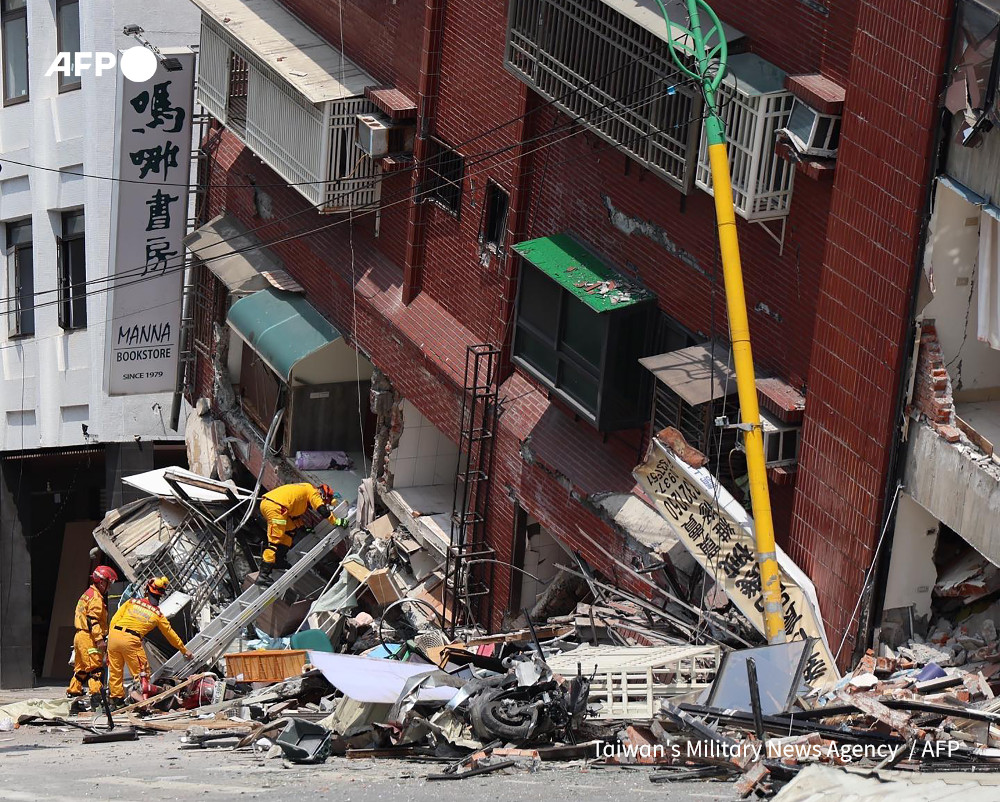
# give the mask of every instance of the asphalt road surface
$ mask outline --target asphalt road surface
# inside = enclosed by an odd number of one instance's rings
[[[180,733],[149,735],[132,742],[83,745],[81,730],[28,724],[10,732],[0,732],[0,799],[18,802],[78,802],[82,800],[123,800],[136,801],[267,800],[271,802],[300,802],[305,799],[333,797],[342,802],[522,802],[535,799],[550,802],[577,802],[595,799],[630,800],[692,800],[706,802],[737,799],[730,782],[693,782],[655,785],[649,781],[650,769],[598,768],[584,765],[583,761],[566,764],[544,763],[535,774],[521,769],[457,781],[427,781],[425,775],[439,772],[444,764],[390,759],[356,760],[334,757],[319,766],[293,765],[246,750],[181,747]]]

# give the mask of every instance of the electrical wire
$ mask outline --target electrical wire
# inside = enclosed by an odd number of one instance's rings
[[[332,222],[307,231],[302,231],[287,235],[275,240],[260,242],[233,249],[230,253],[200,259],[204,263],[224,259],[229,257],[281,243],[292,237],[309,234],[328,229],[347,222],[344,219]],[[370,211],[378,213],[399,203],[408,203],[411,199],[415,200],[421,196],[432,194],[436,189],[432,187],[422,190],[418,187],[409,187],[395,195],[396,200],[386,204],[383,199],[371,202],[351,211],[364,213]],[[530,138],[499,148],[494,149],[466,158],[466,167],[475,166],[523,145],[532,143],[550,136],[553,132],[549,131]],[[147,264],[135,267],[117,271],[112,275],[97,277],[88,281],[72,285],[73,287],[88,286],[109,282],[118,282],[124,278],[129,278],[137,275],[144,278],[148,270]],[[276,220],[269,221],[253,229],[248,230],[243,234],[249,234],[291,218],[318,208],[321,204],[313,205]],[[555,130],[556,134],[570,130],[572,135],[576,133],[581,121],[593,123],[606,120],[588,120],[582,116],[571,120],[566,124]],[[189,263],[186,256],[182,254],[174,260],[166,260],[167,265],[179,259],[181,263],[171,266],[165,266],[154,278],[169,274],[177,269],[182,269]],[[633,108],[626,107],[625,111],[634,112],[649,104],[655,102],[659,96],[655,95],[642,104]],[[605,110],[609,112],[605,117],[608,119],[620,116],[618,111],[612,111],[608,104],[604,104],[597,111]],[[59,287],[33,293],[32,298],[59,292]],[[639,136],[644,137],[667,132],[663,129],[656,129],[644,134],[637,132]],[[696,118],[671,126],[668,130],[690,124],[702,118]],[[215,247],[218,243],[195,249],[188,249],[194,254]],[[18,300],[14,296],[0,297],[0,303]],[[638,89],[628,97],[645,92],[652,84]],[[537,148],[524,152],[521,156],[528,155],[542,148]],[[570,137],[564,137],[547,144],[552,145]],[[351,176],[347,175],[333,183],[339,183]],[[51,303],[63,303],[64,301],[58,300]],[[503,164],[511,159],[507,159],[498,164]],[[126,284],[118,284],[118,286],[129,286]],[[467,158],[473,158],[470,163]],[[480,174],[475,172],[472,176]]]
[[[498,131],[569,97],[582,91],[649,56],[663,56],[662,49],[665,45],[660,48],[643,52],[618,67],[592,79],[580,87],[576,87],[559,96],[551,99],[521,115],[498,124],[452,147],[455,150]],[[214,184],[162,183],[157,186],[174,187],[182,187],[199,190],[230,188],[272,188],[319,185],[331,183],[323,180],[298,182],[278,182],[270,184]],[[111,176],[72,171],[24,162],[0,156],[0,163],[6,163],[37,170],[100,180],[124,183],[149,183],[136,179],[124,179]],[[678,84],[690,81],[679,74]],[[415,165],[399,173],[417,169]],[[345,55],[341,50],[341,66]],[[341,27],[341,39],[344,32]]]
[[[167,267],[151,278],[141,275],[131,281],[119,282],[122,277],[128,278],[142,270],[146,271],[146,266],[138,267],[131,270],[121,271],[109,276],[97,278],[87,282],[72,286],[86,286],[115,281],[114,287],[107,287],[84,293],[85,296],[109,291],[115,287],[130,286],[135,283],[161,277],[185,269],[190,263],[182,256],[183,261],[171,267]],[[201,263],[206,264],[232,256],[279,244],[330,229],[351,222],[346,217],[305,231],[295,232],[273,240],[235,249],[230,253],[201,259]],[[494,168],[517,158],[521,158],[544,148],[553,146],[587,129],[580,127],[582,122],[592,122],[579,117],[558,130],[563,131],[573,129],[567,135],[491,165],[476,173],[464,176],[469,177],[485,173]],[[378,214],[388,208],[415,200],[421,196],[429,195],[435,191],[434,187],[426,189],[412,188],[400,193],[399,199],[388,204],[383,203],[381,199],[364,205],[359,209],[363,214],[372,213]],[[483,155],[472,162],[472,166],[480,164],[523,144],[530,143],[551,136],[551,131],[545,133]],[[22,307],[20,311],[28,311],[62,303],[63,300],[58,299],[27,307]],[[636,132],[636,138],[645,138],[665,131],[661,129],[655,129],[646,133]],[[670,127],[675,128],[690,124],[701,118],[694,118]],[[32,297],[57,292],[58,288],[34,293]],[[621,143],[606,143],[603,149],[620,147]],[[655,96],[645,101],[643,105],[647,105],[656,101],[659,96]],[[15,301],[15,297],[0,298],[0,303]],[[611,112],[608,117],[619,116],[617,112]],[[559,164],[574,160],[567,159]],[[641,88],[637,93],[646,90]],[[158,305],[150,308],[156,308],[163,305]],[[643,106],[637,106],[633,111]]]

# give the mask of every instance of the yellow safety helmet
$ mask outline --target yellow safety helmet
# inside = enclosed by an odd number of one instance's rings
[[[150,580],[147,586],[147,592],[158,597],[164,595],[169,585],[169,581],[167,577],[163,576]]]

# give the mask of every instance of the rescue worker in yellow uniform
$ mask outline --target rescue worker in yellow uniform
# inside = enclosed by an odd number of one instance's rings
[[[72,710],[78,712],[85,709],[82,698],[85,692],[84,683],[89,687],[91,708],[97,710],[102,684],[104,658],[107,648],[108,620],[106,597],[110,584],[119,580],[117,574],[110,566],[98,566],[91,575],[91,584],[78,601],[75,612],[74,624],[76,632],[74,638],[74,673],[66,693],[74,699]]]
[[[335,526],[345,526],[349,521],[334,516],[331,506],[339,497],[328,485],[322,484],[317,487],[309,483],[295,483],[281,486],[265,494],[260,503],[260,511],[267,525],[267,541],[262,552],[262,565],[258,578],[259,584],[270,584],[273,568],[288,568],[287,554],[299,529],[305,526],[302,517],[310,507]]]
[[[166,576],[152,580],[148,583],[145,598],[130,599],[121,605],[111,621],[108,647],[109,679],[108,683],[111,707],[121,707],[126,703],[123,681],[123,669],[126,664],[133,678],[147,677],[150,672],[148,660],[141,641],[153,628],[158,628],[170,644],[180,651],[188,658],[194,657],[173,629],[168,620],[159,610],[159,604],[168,587],[169,582]]]

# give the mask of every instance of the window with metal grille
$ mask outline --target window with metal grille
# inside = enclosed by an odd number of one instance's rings
[[[735,421],[739,419],[739,407],[735,393],[727,399],[720,398],[704,404],[690,405],[664,383],[656,381],[652,422],[654,434],[668,426],[678,429],[688,443],[706,455],[714,474],[716,465],[725,461],[728,453],[738,443],[738,429],[721,429],[715,426],[715,418],[724,415]]]
[[[456,217],[460,215],[464,170],[464,159],[459,153],[443,142],[437,139],[431,139],[428,158],[426,164],[426,177],[423,198],[439,205]]]
[[[27,101],[29,97],[27,14],[26,0],[0,0],[0,47],[2,51],[3,77],[3,102],[5,106]]]
[[[538,379],[602,432],[644,426],[648,418],[648,377],[637,361],[648,351],[651,302],[599,314],[529,262],[522,258],[513,347],[513,361]]]
[[[68,53],[70,69],[67,73],[58,72],[58,82],[59,92],[64,92],[79,89],[81,85],[81,78],[76,74],[76,54],[81,50],[80,37],[80,27],[79,0],[56,0],[57,49],[61,53]]]
[[[195,274],[193,284],[195,291],[192,298],[193,304],[193,348],[200,357],[211,360],[215,347],[215,324],[225,321],[226,289],[222,283],[202,261],[196,259],[192,268]]]
[[[776,133],[787,125],[794,98],[784,87],[786,73],[755,55],[747,53],[730,56],[726,75],[717,93],[720,117],[724,120],[735,211],[747,220],[760,222],[785,218],[789,214],[795,167],[775,153]],[[702,134],[696,181],[698,187],[712,195],[712,179],[706,137]]]
[[[61,213],[61,237],[57,240],[58,284],[58,325],[65,330],[81,329],[87,326],[86,287],[85,219],[83,209]]]
[[[6,227],[7,262],[7,306],[8,332],[10,336],[26,336],[34,334],[34,289],[33,266],[32,224],[30,219],[8,223]]]
[[[506,236],[509,201],[508,193],[497,183],[489,181],[486,188],[482,210],[482,219],[480,224],[479,245],[499,256],[503,256],[503,247]]]
[[[685,193],[691,188],[697,152],[698,121],[702,105],[701,96],[681,74],[673,62],[663,36],[658,36],[609,4],[592,0],[510,0],[505,61],[505,68],[556,106]]]

